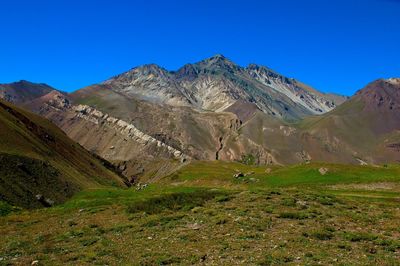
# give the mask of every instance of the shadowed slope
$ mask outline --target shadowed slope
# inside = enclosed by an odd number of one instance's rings
[[[59,129],[47,120],[0,100],[0,183],[0,199],[19,206],[31,208],[61,202],[83,188],[97,187],[114,185],[125,186],[122,179],[115,173],[105,168],[102,162],[95,158],[80,146],[72,141]]]

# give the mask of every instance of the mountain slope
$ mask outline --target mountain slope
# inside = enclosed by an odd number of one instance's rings
[[[335,142],[345,147],[347,153],[351,154],[354,158],[361,158],[366,161],[373,162],[400,161],[400,141],[400,79],[380,79],[369,84],[364,88],[356,93],[351,99],[336,109],[320,117],[316,117],[305,119],[302,123],[303,129],[314,136],[324,140],[329,143]]]
[[[154,174],[148,177],[154,180],[179,167],[188,160],[220,160],[252,162],[262,164],[288,164],[313,161],[345,163],[386,163],[399,161],[400,141],[398,79],[379,80],[370,84],[350,99],[332,94],[323,94],[296,80],[287,78],[267,68],[254,65],[243,68],[219,55],[194,64],[188,64],[177,71],[171,72],[154,65],[138,67],[104,82],[83,88],[68,95],[53,91],[22,105],[48,118],[84,147],[118,166],[128,178],[136,180],[152,170]],[[334,99],[342,105],[337,107],[330,99]]]
[[[29,82],[30,81],[20,80],[22,81],[6,84],[0,84],[0,98],[4,99],[10,102],[17,104],[21,104],[35,99],[49,93],[55,89],[45,84],[41,83],[41,84]]]
[[[189,106],[200,103],[194,97],[188,106],[173,105],[151,100],[123,91],[108,83],[90,86],[77,91],[67,96],[58,92],[54,91],[33,101],[25,106],[51,120],[64,130],[69,136],[89,150],[112,162],[123,170],[125,175],[131,178],[138,178],[150,169],[155,161],[161,162],[158,167],[170,170],[188,159],[241,161],[252,157],[255,163],[266,164],[289,164],[310,161],[320,161],[346,163],[382,163],[398,161],[399,140],[398,123],[396,79],[389,81],[377,81],[358,93],[349,100],[326,114],[315,116],[309,116],[296,122],[289,122],[262,109],[260,102],[243,100],[246,96],[246,92],[225,109],[217,112],[205,110],[199,107]],[[162,72],[166,75],[177,75],[176,84],[194,81],[207,70],[198,70],[205,65],[215,72],[219,67],[232,72],[240,68],[226,60],[222,62],[200,63],[196,70],[186,65],[186,70],[180,73]],[[302,96],[310,92],[317,93],[313,89],[293,80]],[[225,106],[225,102],[212,99],[215,105]],[[275,87],[282,78],[271,73],[275,80]],[[171,160],[175,162],[172,167],[169,163]],[[155,176],[162,176],[164,170]],[[194,88],[190,89],[198,95]]]
[[[66,97],[60,94],[53,94],[52,100],[47,94],[45,101],[38,100],[34,101],[35,111],[51,120],[67,133],[70,137],[88,149],[119,166],[127,176],[136,178],[155,165],[151,162],[162,160],[168,160],[175,165],[190,159],[211,160],[225,157],[220,153],[221,147],[227,136],[236,135],[240,122],[235,114],[226,112],[208,112],[195,110],[187,107],[176,107],[168,105],[161,105],[150,102],[135,99],[109,89],[106,85],[97,85],[80,90]],[[243,147],[234,155],[234,159],[240,160],[242,153],[246,153],[247,147]],[[40,108],[35,104],[41,101]],[[163,169],[167,166],[162,164]]]
[[[0,99],[0,199],[15,205],[28,208],[40,207],[62,202],[83,188],[91,188],[114,185],[125,186],[123,180],[115,173],[105,168],[104,164],[71,140],[59,129],[49,121],[31,113],[18,108]]]

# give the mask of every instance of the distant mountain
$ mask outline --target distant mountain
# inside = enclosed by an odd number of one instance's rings
[[[160,103],[164,103],[175,106],[187,106],[199,109],[213,111],[222,111],[231,106],[237,101],[253,103],[261,110],[267,114],[288,120],[297,119],[314,114],[321,114],[331,110],[346,100],[346,97],[336,96],[321,93],[303,83],[279,74],[265,67],[252,64],[245,68],[239,66],[220,54],[194,64],[188,64],[176,71],[168,71],[154,64],[141,66],[112,78],[102,83],[113,90],[128,96]]]
[[[0,99],[0,200],[22,207],[31,208],[46,206],[62,202],[83,188],[93,188],[112,185],[119,186],[125,186],[122,178],[104,166],[105,162],[95,158],[79,145],[72,141],[59,129],[48,120],[14,106]]]
[[[356,159],[362,158],[362,160],[371,162],[400,161],[400,79],[396,78],[390,79],[380,79],[369,84],[364,88],[360,90],[348,101],[334,110],[322,116],[306,119],[303,123],[308,132],[328,143],[335,143],[345,149],[349,155]],[[342,151],[343,154],[347,153]]]
[[[41,84],[29,82],[29,81],[22,80],[17,82],[6,84],[0,84],[0,98],[4,99],[15,104],[21,104],[25,102],[31,101],[48,93],[55,89],[45,84]]]
[[[370,84],[351,98],[330,94],[324,94],[294,79],[285,77],[265,67],[253,65],[243,68],[220,55],[192,64],[188,64],[176,71],[168,71],[155,65],[147,65],[135,68],[101,83],[83,88],[70,94],[53,91],[21,105],[51,120],[82,146],[114,164],[129,178],[147,178],[153,180],[176,170],[181,164],[191,160],[210,160],[251,161],[261,164],[288,164],[312,161],[361,164],[396,162],[400,160],[400,146],[398,100],[399,79],[379,80]]]

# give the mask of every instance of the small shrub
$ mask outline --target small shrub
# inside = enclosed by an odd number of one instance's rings
[[[327,226],[323,228],[325,229],[324,230],[328,231],[329,232],[334,232],[337,230],[333,227],[331,226]]]
[[[341,249],[349,251],[351,250],[351,246],[348,245],[344,243],[340,243],[339,245],[338,243],[338,248]]]
[[[273,195],[281,195],[281,192],[277,191],[272,191],[268,194]]]
[[[273,208],[271,207],[267,207],[265,210],[266,213],[272,214],[273,212]]]
[[[192,209],[191,210],[192,213],[198,213],[202,212],[204,208],[202,207],[196,206],[198,207],[195,207]]]
[[[346,239],[352,242],[368,241],[372,241],[377,239],[378,238],[376,235],[365,233],[360,233],[356,232],[352,233],[350,232],[346,232],[344,235],[345,239]]]
[[[275,265],[281,265],[289,263],[294,261],[294,257],[290,256],[275,256],[268,254],[270,255],[266,255],[264,260],[258,263],[258,265],[266,266]]]
[[[256,161],[256,157],[255,159],[254,155],[250,154],[246,154],[248,155],[243,155],[242,158],[241,162],[247,165],[254,165]]]
[[[94,244],[99,240],[95,238],[87,238],[89,239],[84,239],[80,241],[81,244],[86,247],[89,246],[93,245]]]
[[[326,205],[330,206],[335,204],[333,203],[336,203],[336,201],[333,197],[327,196],[320,196],[318,197],[317,197],[316,201],[318,202],[322,205]]]
[[[119,233],[121,233],[129,229],[133,229],[131,228],[135,227],[131,224],[119,224],[109,229],[110,232]]]
[[[310,258],[314,257],[313,256],[313,254],[309,252],[307,252],[306,254],[305,252],[305,257]]]
[[[282,212],[284,213],[280,213],[279,217],[281,218],[290,219],[298,219],[296,220],[307,219],[308,217],[308,215],[306,213],[298,212]]]
[[[230,200],[230,197],[227,195],[219,195],[221,196],[216,196],[215,199],[216,202],[225,202]]]
[[[5,216],[9,214],[15,210],[18,209],[10,205],[3,201],[0,201],[0,217],[3,216]]]
[[[216,224],[219,225],[225,224],[229,221],[228,220],[226,217],[219,215],[221,216],[217,216],[216,219]]]
[[[394,252],[399,249],[400,249],[400,241],[397,241],[389,239],[379,239],[379,238],[375,240],[372,242],[376,245],[380,245],[379,246],[383,247],[383,249],[387,251]]]
[[[332,232],[324,230],[319,230],[321,231],[315,231],[311,233],[311,237],[312,237],[318,240],[328,240],[332,239],[334,235],[333,234]]]
[[[281,205],[285,206],[292,207],[296,206],[296,200],[293,198],[284,198],[283,200],[282,198],[282,202]]]

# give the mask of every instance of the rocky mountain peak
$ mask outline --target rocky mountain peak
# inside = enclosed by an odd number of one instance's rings
[[[50,92],[55,89],[44,83],[34,83],[24,80],[20,80],[20,81],[7,84],[0,84],[0,98],[1,98],[13,103],[21,103],[32,100],[36,98],[44,95]]]
[[[152,75],[162,77],[164,77],[168,75],[168,71],[165,69],[155,64],[147,64],[145,65],[133,68],[130,72],[132,73],[144,75]]]
[[[35,84],[26,80],[21,80],[19,81],[13,82],[8,85],[12,85],[17,86],[24,86],[31,85]]]
[[[21,80],[19,81],[14,82],[7,84],[0,84],[0,87],[4,86],[11,87],[18,89],[27,89],[31,90],[32,87],[46,89],[46,88],[49,89],[54,90],[50,86],[44,83],[35,83],[25,80]]]
[[[144,65],[135,67],[130,70],[118,75],[113,77],[108,80],[104,81],[103,84],[108,84],[117,82],[126,84],[134,81],[139,78],[144,77],[151,77],[159,79],[168,79],[169,72],[165,69],[155,64],[148,64]]]
[[[197,63],[196,65],[204,69],[212,71],[219,70],[226,70],[230,72],[238,71],[242,68],[224,56],[220,54],[211,57]]]

